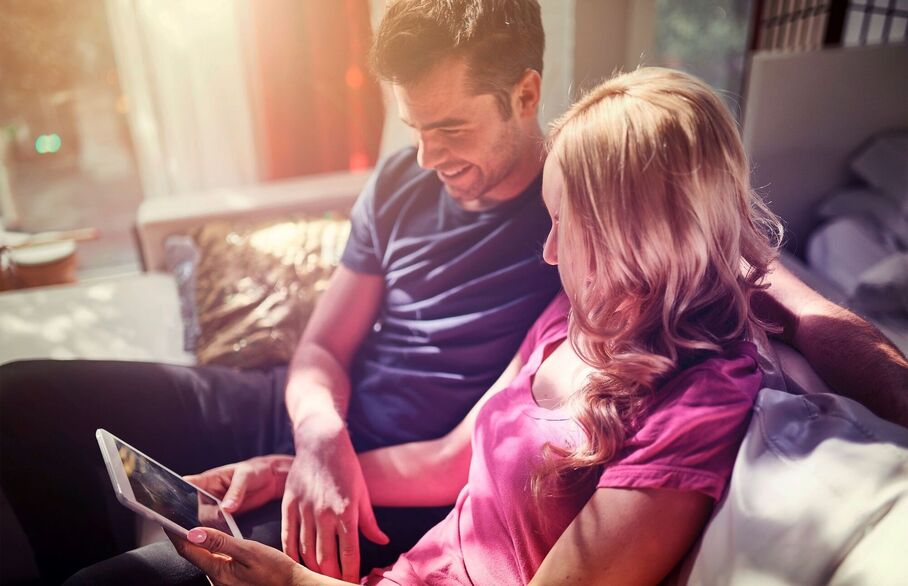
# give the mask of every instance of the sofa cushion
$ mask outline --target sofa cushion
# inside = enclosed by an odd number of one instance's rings
[[[197,229],[192,235],[199,251],[194,280],[197,326],[195,353],[199,364],[214,364],[242,368],[260,368],[287,363],[291,357],[318,297],[338,263],[349,232],[349,221],[338,215],[327,215],[322,217],[250,224],[231,222],[214,222]]]
[[[687,580],[689,584],[908,584],[908,568],[903,551],[908,523],[908,429],[883,421],[852,400],[829,394],[797,396],[766,388],[758,395],[753,418],[737,459],[727,495],[719,505],[695,553]]]

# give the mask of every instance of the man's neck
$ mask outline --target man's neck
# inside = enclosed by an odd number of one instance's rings
[[[544,138],[537,122],[523,142],[524,146],[515,166],[507,181],[504,189],[487,197],[482,197],[469,203],[464,209],[471,211],[484,211],[519,197],[536,179],[542,171],[545,159],[545,149]]]

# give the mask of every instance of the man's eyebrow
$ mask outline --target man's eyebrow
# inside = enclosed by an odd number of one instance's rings
[[[449,117],[428,124],[419,129],[425,131],[439,128],[454,127],[466,125],[468,121],[467,120],[453,117]],[[411,128],[415,128],[417,127],[405,118],[401,117],[403,123]]]

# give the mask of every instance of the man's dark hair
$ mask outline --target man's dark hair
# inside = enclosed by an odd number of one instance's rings
[[[543,73],[544,36],[538,0],[396,0],[389,5],[376,33],[370,56],[371,66],[377,77],[403,86],[418,81],[436,65],[448,57],[464,57],[468,66],[471,91],[477,94],[490,94],[494,96],[505,120],[511,116],[510,92],[529,68]]]

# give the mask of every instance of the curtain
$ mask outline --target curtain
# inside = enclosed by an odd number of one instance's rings
[[[272,0],[249,3],[250,76],[260,154],[259,163],[263,179],[277,179],[312,173],[365,169],[374,165],[378,155],[384,115],[380,88],[367,71],[367,54],[371,39],[369,4],[367,0],[335,0],[329,1]]]
[[[121,85],[128,102],[128,116],[145,197],[158,197],[251,183],[259,179],[256,156],[255,135],[246,78],[243,38],[238,8],[240,0],[107,0],[108,19]]]

